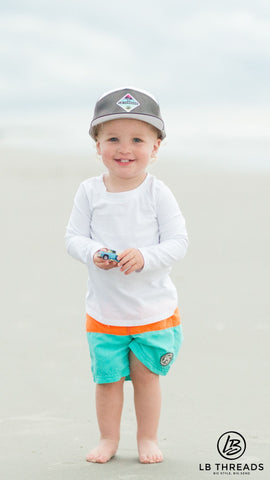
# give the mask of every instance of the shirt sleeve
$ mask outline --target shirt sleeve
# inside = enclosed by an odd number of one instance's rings
[[[163,184],[163,186],[158,193],[156,202],[157,214],[157,218],[159,229],[159,244],[140,248],[139,249],[144,258],[144,266],[142,271],[147,271],[172,266],[174,262],[184,257],[186,253],[188,245],[188,235],[186,229],[185,220],[180,210],[176,200],[170,189]]]
[[[93,260],[93,254],[104,246],[95,241],[92,240],[90,236],[91,210],[89,201],[83,182],[79,187],[75,197],[72,211],[66,230],[65,241],[67,252],[76,259],[86,264]]]

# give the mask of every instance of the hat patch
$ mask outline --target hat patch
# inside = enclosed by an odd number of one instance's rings
[[[128,93],[117,102],[117,105],[124,109],[126,112],[130,112],[131,111],[135,108],[139,106],[140,104],[132,95]]]
[[[169,365],[169,364],[172,360],[174,356],[174,354],[172,353],[167,353],[163,355],[160,358],[160,363],[162,366],[166,366]]]

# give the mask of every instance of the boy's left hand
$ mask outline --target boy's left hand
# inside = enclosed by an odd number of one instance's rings
[[[144,265],[144,260],[143,256],[140,251],[134,248],[130,248],[123,251],[122,253],[118,254],[118,259],[121,261],[117,264],[121,271],[122,271],[127,275],[131,273],[142,269]]]

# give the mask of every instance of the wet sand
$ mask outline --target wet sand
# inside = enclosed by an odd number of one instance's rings
[[[84,298],[86,287],[86,268],[65,254],[63,238],[75,192],[80,182],[86,178],[100,173],[103,169],[96,159],[89,160],[85,157],[44,155],[1,149],[2,167],[1,203],[2,215],[2,282],[1,347],[0,352],[2,369],[1,394],[0,464],[1,478],[8,480],[112,479],[196,479],[213,478],[212,472],[199,471],[199,464],[223,462],[215,447],[219,436],[230,429],[242,433],[247,443],[247,449],[240,461],[244,463],[264,463],[265,471],[251,474],[250,478],[269,479],[269,329],[269,248],[270,240],[269,207],[270,201],[269,174],[200,169],[161,158],[150,171],[166,182],[174,192],[186,218],[190,239],[189,251],[185,259],[174,267],[172,276],[177,285],[185,339],[179,358],[168,376],[162,379],[163,407],[160,428],[160,445],[166,458],[161,465],[140,465],[137,460],[135,419],[130,382],[125,385],[125,404],[122,422],[122,438],[117,456],[107,465],[86,464],[84,457],[96,442],[98,433],[94,405],[94,386],[90,373],[90,362],[84,330]]]

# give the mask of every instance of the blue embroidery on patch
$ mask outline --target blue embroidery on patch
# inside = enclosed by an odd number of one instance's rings
[[[117,105],[124,109],[126,112],[130,112],[131,111],[135,108],[139,106],[140,104],[132,95],[128,93],[117,102]]]

